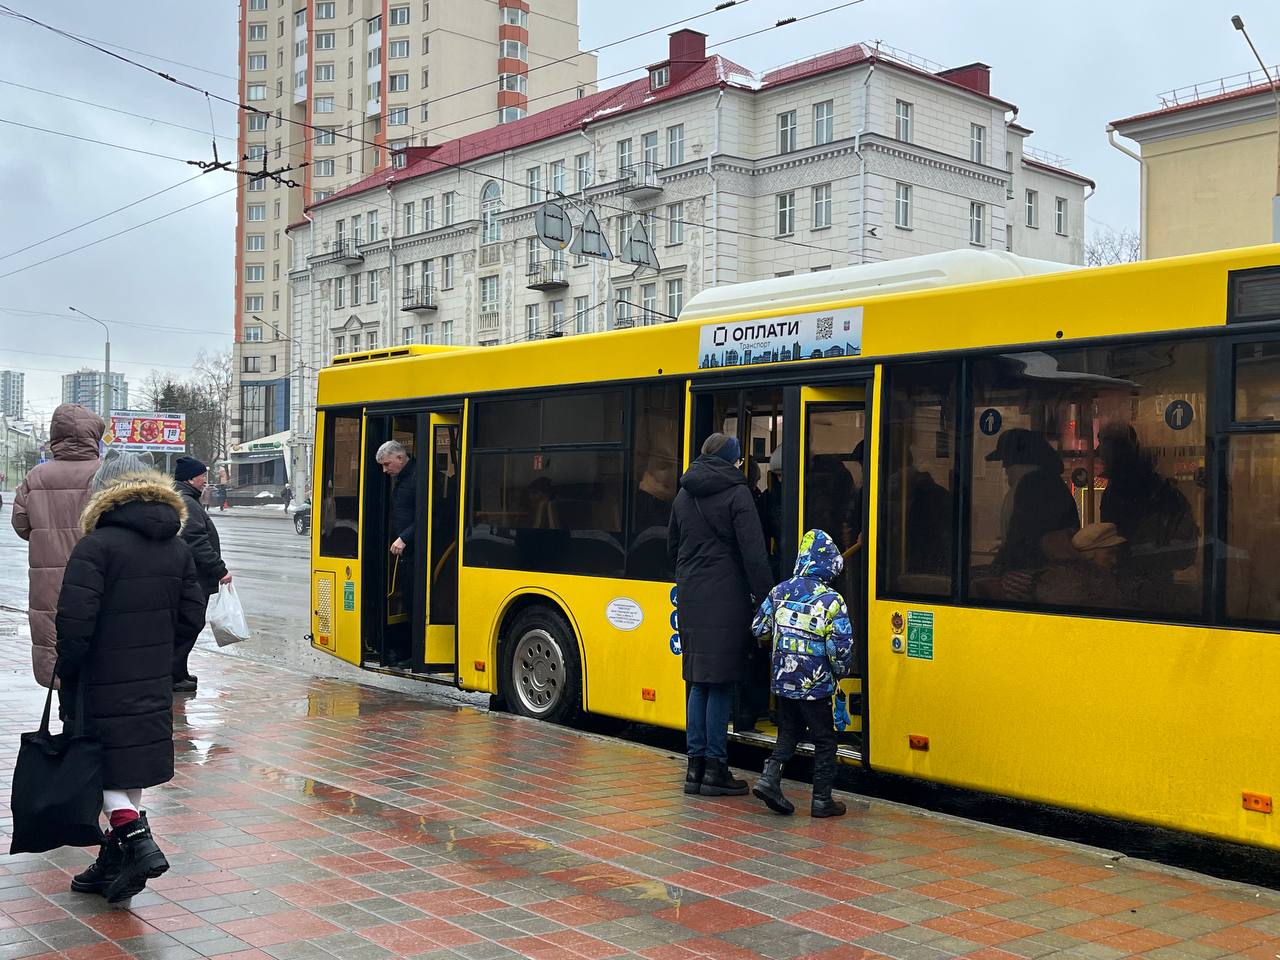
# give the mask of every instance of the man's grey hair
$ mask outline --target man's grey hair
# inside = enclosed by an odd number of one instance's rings
[[[378,449],[374,461],[380,464],[388,460],[393,456],[400,455],[408,459],[408,454],[405,448],[399,441],[393,440],[389,440],[381,445]]]

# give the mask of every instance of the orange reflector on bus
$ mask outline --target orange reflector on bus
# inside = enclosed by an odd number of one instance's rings
[[[474,660],[474,669],[478,672],[486,672],[486,662],[482,660]]]
[[[642,688],[642,699],[646,701],[656,702],[656,690],[651,688]]]
[[[1242,793],[1243,808],[1247,810],[1268,814],[1272,814],[1272,799],[1270,795],[1247,792]]]
[[[909,735],[909,745],[910,749],[920,751],[929,751],[929,737],[920,735]]]

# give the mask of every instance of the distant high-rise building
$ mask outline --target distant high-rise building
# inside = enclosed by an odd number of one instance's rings
[[[104,404],[103,389],[104,378],[102,371],[85,368],[62,377],[62,402],[80,404],[105,416],[111,410],[128,409],[128,387],[123,374],[113,372],[110,376],[111,392]]]
[[[23,415],[24,401],[24,384],[25,374],[21,372],[8,370],[0,370],[0,414],[10,418],[21,419]]]

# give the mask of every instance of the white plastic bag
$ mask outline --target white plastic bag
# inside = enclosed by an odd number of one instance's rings
[[[251,635],[245,617],[243,609],[233,584],[219,584],[219,592],[210,599],[207,612],[207,621],[219,646],[225,646],[249,639]]]

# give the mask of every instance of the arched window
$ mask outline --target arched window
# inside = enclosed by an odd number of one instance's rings
[[[490,181],[484,186],[481,197],[482,229],[482,243],[486,244],[499,242],[500,236],[498,217],[501,206],[501,187],[494,181]]]

